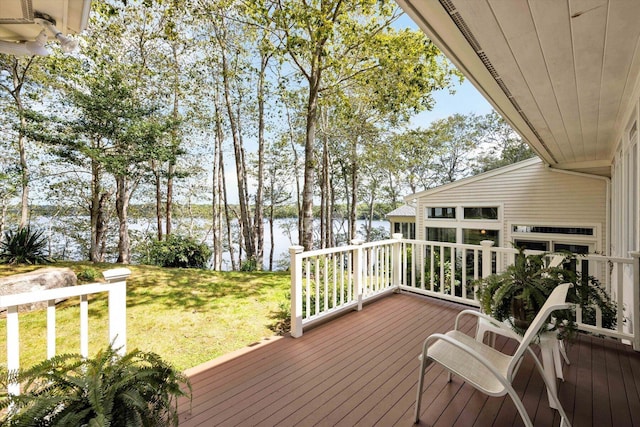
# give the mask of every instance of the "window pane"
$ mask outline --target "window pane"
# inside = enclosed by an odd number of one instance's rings
[[[427,240],[432,241],[445,242],[452,243],[456,243],[456,228],[443,228],[427,227],[426,230]]]
[[[499,230],[472,229],[463,229],[463,243],[468,244],[479,245],[481,241],[486,240],[491,240],[494,242],[494,246],[499,246]]]
[[[456,207],[434,207],[432,208],[427,208],[427,217],[434,219],[456,219]]]
[[[561,251],[565,251],[574,253],[579,254],[589,254],[589,246],[585,245],[572,244],[554,243],[554,251],[560,252]]]
[[[464,207],[464,219],[479,219],[498,220],[498,207]]]
[[[545,226],[523,225],[513,225],[513,232],[524,233],[532,233],[555,234],[585,235],[590,236],[594,236],[594,229],[585,227],[563,227]]]
[[[533,241],[519,240],[515,240],[514,244],[516,248],[521,248],[530,250],[549,251],[549,242],[545,241]]]
[[[395,222],[394,225],[394,233],[400,233],[401,231],[401,223]]]

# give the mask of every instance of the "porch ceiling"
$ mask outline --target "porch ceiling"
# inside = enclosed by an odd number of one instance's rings
[[[65,34],[72,33],[78,33],[86,27],[89,14],[91,0],[0,0],[0,40],[7,41],[33,41],[43,28],[34,22],[35,12],[48,15],[55,20],[57,29]]]
[[[586,0],[551,1],[547,0],[395,0],[526,140],[541,157],[553,167],[609,175],[611,162],[622,131],[640,79],[640,1]]]

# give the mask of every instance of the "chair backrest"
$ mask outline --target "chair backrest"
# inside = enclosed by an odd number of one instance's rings
[[[509,379],[512,376],[518,361],[523,355],[527,348],[536,336],[540,329],[547,326],[547,320],[553,311],[571,308],[572,304],[566,302],[567,295],[569,288],[572,286],[569,282],[558,286],[553,290],[525,333],[516,352],[515,352],[508,371]]]

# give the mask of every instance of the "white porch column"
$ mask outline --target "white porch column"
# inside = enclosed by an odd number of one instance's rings
[[[292,246],[289,248],[290,258],[291,290],[291,327],[290,332],[292,337],[297,338],[303,336],[302,319],[302,306],[302,257],[299,255],[304,251],[304,246]]]
[[[480,242],[482,249],[482,278],[486,278],[492,274],[492,256],[491,249],[494,244],[494,242],[490,240],[484,240]]]
[[[109,270],[103,272],[103,275],[109,286],[108,300],[109,322],[109,336],[110,342],[114,349],[117,349],[120,355],[126,354],[126,279],[130,276],[131,272],[128,268],[117,268]]]
[[[640,252],[630,252],[630,254],[633,258],[633,322],[632,326],[633,330],[633,347],[635,351],[640,351]]]

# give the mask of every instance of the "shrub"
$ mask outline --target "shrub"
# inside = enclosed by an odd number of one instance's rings
[[[132,425],[159,426],[178,425],[177,398],[190,395],[191,387],[187,378],[165,362],[157,355],[135,350],[121,357],[111,346],[100,352],[93,358],[86,359],[77,354],[59,355],[18,373],[0,372],[1,378],[22,384],[23,390],[19,396],[9,395],[5,392],[0,392],[1,425],[14,426],[28,425],[57,426],[105,426],[109,425],[118,426]],[[181,390],[184,384],[189,392]]]
[[[83,282],[94,282],[98,279],[97,278],[101,276],[101,274],[99,271],[92,267],[83,267],[77,274],[78,281],[79,280]]]
[[[258,271],[258,266],[257,261],[255,257],[249,257],[241,263],[240,270],[240,271],[247,272],[251,272]]]
[[[47,245],[47,241],[41,230],[33,230],[28,226],[15,231],[9,230],[5,233],[3,241],[0,244],[0,263],[9,264],[40,264],[51,263],[53,260],[46,255],[45,252]]]
[[[149,255],[149,259],[152,264],[164,267],[195,268],[204,268],[207,264],[211,255],[211,250],[204,243],[199,243],[192,238],[178,235],[172,235],[163,241],[157,241],[152,242]]]

